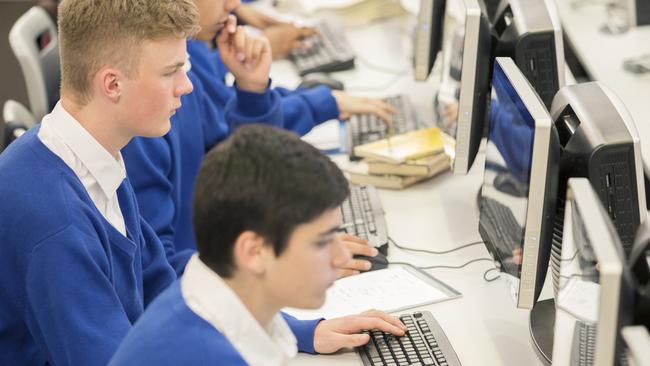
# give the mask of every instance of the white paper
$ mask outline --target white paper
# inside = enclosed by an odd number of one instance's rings
[[[361,313],[366,310],[375,309],[391,312],[402,310],[407,308],[444,300],[455,296],[435,287],[402,267],[392,267],[386,269],[368,272],[337,280],[331,288],[327,290],[327,297],[324,306],[316,310],[308,310],[289,308],[283,310],[299,319],[312,319],[321,317],[332,318]]]
[[[558,295],[558,306],[578,318],[590,322],[598,322],[598,312],[600,297],[600,285],[593,282],[580,279],[575,277],[568,280],[568,283],[564,282],[565,286],[560,288]]]
[[[341,149],[341,124],[339,120],[330,120],[315,127],[307,134],[303,136],[303,140],[311,144],[321,150],[326,150]]]

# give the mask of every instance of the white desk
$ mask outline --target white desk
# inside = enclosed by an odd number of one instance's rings
[[[512,302],[503,279],[488,283],[483,280],[484,271],[493,266],[491,262],[478,262],[460,270],[438,269],[430,272],[462,293],[462,298],[418,308],[431,311],[443,328],[463,365],[542,365],[533,349],[529,333],[528,310],[518,310]],[[449,173],[403,191],[379,190],[385,211],[390,235],[399,244],[410,247],[437,250],[450,249],[479,239],[476,197],[482,179],[483,159],[479,158],[468,176],[454,176]],[[406,19],[395,19],[348,31],[348,36],[358,54],[373,63],[396,69],[410,69],[410,46],[405,32],[413,21]],[[432,101],[436,86],[434,78],[425,83],[415,83],[410,72],[392,85],[374,92],[357,93],[377,97],[398,93],[408,94],[424,118],[432,118]],[[392,246],[389,249],[389,259],[393,261],[407,261],[415,265],[459,265],[476,258],[489,257],[486,249],[481,244],[445,255],[408,254]],[[355,70],[339,73],[334,76],[346,82],[346,87],[382,85],[394,77],[371,69],[359,61]],[[349,350],[333,355],[314,356],[301,354],[291,365],[361,365],[361,360],[353,351]],[[274,63],[272,74],[274,81],[281,85],[294,86],[300,81],[288,60]],[[347,158],[340,156],[335,158],[342,165]]]
[[[635,122],[641,138],[641,145],[644,161],[650,161],[650,103],[650,74],[636,75],[623,70],[623,60],[650,53],[650,26],[634,28],[622,34],[616,35],[609,35],[600,31],[600,27],[605,23],[606,15],[604,7],[600,6],[585,6],[577,10],[571,8],[569,0],[556,0],[564,32],[581,63],[591,79],[602,82],[619,96],[629,111]]]

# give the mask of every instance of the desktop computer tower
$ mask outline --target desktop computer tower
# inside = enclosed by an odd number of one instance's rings
[[[587,177],[612,220],[622,242],[626,255],[630,254],[637,228],[647,215],[643,171],[641,159],[640,139],[633,121],[619,98],[599,83],[592,82],[565,87],[557,94],[552,104],[551,113],[560,137],[561,153],[558,197],[565,197],[566,182],[572,177]]]
[[[502,0],[499,5],[494,16],[491,20],[493,35],[496,40],[494,48],[495,56],[511,57],[531,84],[546,106],[550,108],[553,98],[557,92],[564,84],[564,55],[561,26],[553,2],[544,0]]]

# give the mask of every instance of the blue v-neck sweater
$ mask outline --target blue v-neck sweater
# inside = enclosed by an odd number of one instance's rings
[[[98,211],[75,173],[40,141],[35,127],[12,144],[0,157],[0,196],[3,202],[0,206],[0,354],[0,365],[105,365],[135,321],[153,299],[175,280],[176,276],[155,233],[141,218],[134,193],[128,180],[123,181],[117,192],[126,227],[127,237],[120,234]]]

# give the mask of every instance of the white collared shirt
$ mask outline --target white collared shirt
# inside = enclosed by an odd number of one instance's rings
[[[125,222],[118,202],[117,190],[126,176],[126,171],[122,156],[118,153],[117,160],[73,117],[65,110],[59,100],[51,113],[43,118],[37,137],[55,154],[61,158],[74,172],[78,177],[88,193],[91,199],[99,211],[113,227],[126,236]]]
[[[181,280],[181,290],[184,300],[190,309],[222,333],[250,366],[275,366],[284,365],[297,354],[297,340],[284,319],[278,312],[265,328],[260,325],[233,291],[218,274],[213,271],[199,259],[198,255],[194,254],[188,262]]]

